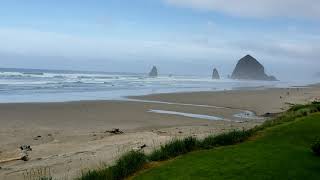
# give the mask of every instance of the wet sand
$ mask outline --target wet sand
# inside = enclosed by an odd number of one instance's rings
[[[311,86],[306,88],[275,89],[261,90],[241,90],[218,92],[204,92],[161,94],[137,97],[133,97],[142,100],[173,102],[169,103],[122,101],[89,101],[62,103],[32,103],[10,104],[0,104],[0,161],[17,156],[19,152],[18,147],[24,144],[31,145],[33,150],[29,153],[30,161],[14,161],[6,163],[0,163],[0,179],[24,179],[23,174],[33,168],[36,169],[49,168],[54,177],[66,179],[79,176],[82,170],[99,167],[103,163],[111,163],[120,155],[127,151],[146,144],[145,152],[148,152],[171,139],[193,135],[199,137],[239,128],[249,128],[262,123],[264,119],[258,118],[241,118],[233,116],[247,110],[255,112],[259,116],[269,112],[274,113],[281,112],[287,109],[291,103],[305,103],[320,97],[320,86]],[[178,114],[186,113],[224,118],[221,120],[209,120],[201,118],[183,116]],[[125,132],[114,136],[106,131],[117,128]],[[150,110],[161,111],[179,112],[175,114],[167,114],[150,112]]]

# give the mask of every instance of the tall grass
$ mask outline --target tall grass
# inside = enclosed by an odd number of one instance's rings
[[[188,137],[186,138],[181,140],[179,139],[173,140],[166,144],[155,150],[148,156],[150,161],[161,161],[181,155],[197,149],[199,149],[199,140],[193,137]]]
[[[141,169],[146,164],[147,160],[146,156],[144,153],[135,151],[131,151],[125,154],[116,161],[115,165],[112,166],[90,171],[83,174],[79,179],[80,180],[118,180],[123,179],[131,175]]]
[[[248,130],[233,130],[233,131],[214,136],[209,136],[201,140],[197,139],[194,137],[189,137],[182,139],[177,139],[173,140],[162,146],[158,149],[154,150],[150,155],[146,155],[141,152],[132,151],[124,155],[118,160],[114,166],[104,168],[97,170],[90,171],[82,175],[81,180],[103,180],[107,179],[114,180],[118,180],[123,179],[133,174],[143,168],[145,164],[151,161],[162,161],[167,160],[192,151],[205,149],[209,149],[221,146],[233,145],[239,143],[246,141],[249,138],[253,136],[260,131],[267,128],[287,122],[296,120],[296,118],[306,116],[312,113],[320,112],[320,102],[314,102],[307,105],[296,105],[292,107],[286,112],[273,119],[265,121],[262,125],[253,128]]]
[[[51,174],[51,169],[46,167],[42,168],[39,168],[27,170],[24,172],[23,173],[24,180],[53,180],[53,178]]]
[[[235,130],[227,133],[223,133],[219,135],[215,136],[209,136],[203,139],[200,144],[201,144],[201,147],[205,149],[210,149],[216,147],[222,146],[231,145],[235,144],[240,143],[246,140],[255,133],[251,130]]]

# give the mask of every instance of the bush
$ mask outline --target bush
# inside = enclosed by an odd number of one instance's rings
[[[161,161],[181,155],[194,150],[197,148],[199,143],[197,139],[193,137],[188,137],[182,140],[176,139],[178,140],[174,140],[160,147],[161,148],[154,151],[149,155],[149,159],[152,161]]]
[[[201,142],[201,146],[206,149],[210,149],[211,148],[220,146],[231,145],[236,144],[242,142],[248,138],[252,135],[253,135],[255,131],[253,130],[241,130],[243,131],[237,130],[235,130],[230,132],[221,134],[216,136],[210,136],[206,138]]]
[[[319,137],[315,139],[311,146],[312,151],[316,154],[314,155],[320,156],[320,138]]]
[[[107,179],[114,180],[118,180],[123,179],[133,174],[139,170],[143,168],[147,161],[146,155],[144,153],[135,151],[130,151],[130,152],[124,155],[118,160],[117,160],[115,165],[113,166],[98,170],[92,171],[90,171],[85,174],[84,173],[80,179],[81,180],[103,180]]]
[[[314,101],[310,104],[315,105],[320,105],[320,101]]]

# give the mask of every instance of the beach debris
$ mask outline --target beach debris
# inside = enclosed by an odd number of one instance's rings
[[[27,161],[30,159],[29,156],[28,152],[31,151],[32,151],[32,149],[30,145],[24,145],[20,146],[21,153],[20,156],[12,158],[1,160],[0,159],[0,163],[5,163],[9,162],[16,161],[20,160]]]
[[[39,140],[42,136],[39,135],[35,137],[34,136],[33,140]]]
[[[264,114],[263,117],[272,117],[272,113],[268,112]]]
[[[21,157],[16,157],[18,158],[13,158],[1,160],[0,159],[0,163],[5,163],[19,160],[22,160]]]
[[[285,102],[285,104],[291,106],[291,107],[297,105],[289,102]]]
[[[23,152],[21,156],[7,159],[1,160],[0,159],[0,163],[5,163],[9,162],[22,160],[23,161],[29,161],[30,160],[29,156],[27,152]]]
[[[146,144],[142,144],[144,145],[140,146],[141,150],[142,149],[146,147],[148,146]]]
[[[21,152],[22,150],[21,154],[21,158],[20,159],[24,161],[28,161],[29,160],[29,156],[28,152],[31,151],[32,151],[32,149],[30,145],[22,145],[21,147],[20,145]]]
[[[20,146],[21,151],[32,151],[32,149],[30,145],[24,145]]]
[[[29,154],[26,154],[20,158],[22,159],[20,160],[27,161],[30,159],[28,155]]]
[[[144,143],[143,145],[133,148],[134,151],[140,151],[147,147],[146,143],[145,145]]]
[[[157,133],[160,134],[166,134],[168,132],[158,130]]]
[[[241,124],[246,122],[244,121],[235,121],[236,123],[240,123]]]
[[[105,131],[105,133],[117,134],[121,134],[125,133],[118,128],[115,128],[110,131],[106,130],[108,131]]]

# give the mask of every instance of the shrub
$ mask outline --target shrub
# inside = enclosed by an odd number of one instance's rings
[[[314,101],[310,104],[315,105],[320,105],[320,101]]]
[[[98,170],[92,171],[90,171],[85,174],[84,173],[80,179],[81,180],[103,180],[107,179],[114,180],[118,180],[123,179],[131,175],[137,171],[143,168],[147,161],[146,155],[144,153],[135,151],[131,151],[126,154],[122,156],[119,160],[117,160],[115,165],[113,166]]]
[[[149,159],[152,161],[161,161],[181,155],[194,150],[197,148],[199,143],[197,139],[193,137],[188,137],[186,138],[181,140],[179,139],[173,140],[170,142],[160,147],[161,148],[154,151],[149,155]]]
[[[235,130],[230,132],[221,134],[216,136],[210,136],[204,139],[201,143],[202,147],[207,149],[219,146],[231,145],[236,144],[242,142],[251,136],[256,131],[252,130]]]
[[[320,138],[319,137],[315,139],[311,146],[312,151],[316,154],[314,155],[320,156]]]
[[[185,147],[186,151],[189,152],[194,150],[198,148],[198,144],[199,144],[198,140],[194,137],[188,137],[183,140]]]

